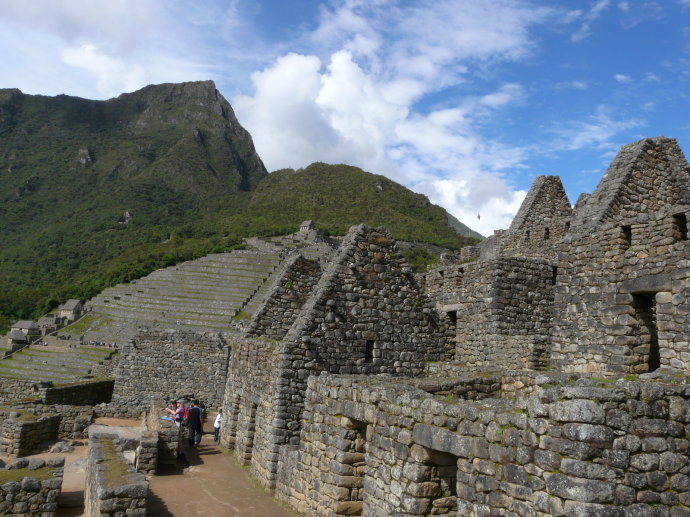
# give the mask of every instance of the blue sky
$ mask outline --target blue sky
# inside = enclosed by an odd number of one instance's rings
[[[690,153],[690,0],[639,1],[601,0],[551,2],[536,0],[342,0],[338,1],[152,0],[3,0],[0,12],[0,87],[16,87],[27,93],[105,99],[154,83],[211,79],[232,104],[241,123],[252,133],[258,151],[269,170],[303,167],[315,161],[352,164],[389,177],[423,194],[484,235],[508,226],[536,175],[559,174],[573,203],[581,192],[592,192],[620,146],[647,136],[675,136],[686,153]]]

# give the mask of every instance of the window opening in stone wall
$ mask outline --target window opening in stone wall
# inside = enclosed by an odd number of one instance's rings
[[[552,285],[556,285],[557,280],[557,276],[558,270],[556,266],[553,266],[552,269],[552,274],[551,283]]]
[[[655,297],[655,293],[640,293],[638,294],[633,294],[633,305],[639,325],[638,331],[639,339],[639,344],[637,348],[643,355],[647,355],[647,359],[648,371],[653,371],[659,368],[660,364],[660,354],[658,338]]]
[[[338,433],[342,440],[343,453],[330,463],[335,475],[335,483],[338,488],[347,490],[347,495],[336,503],[336,508],[333,509],[335,514],[362,515],[363,507],[364,480],[366,471],[366,442],[367,426],[365,422],[345,417],[341,418],[343,429]]]
[[[530,240],[530,230],[527,230],[525,233],[525,240],[528,241]]]
[[[566,222],[564,226],[565,232],[567,233],[570,229],[570,222]]]
[[[688,239],[687,216],[683,213],[673,215],[674,231],[676,241],[682,241]]]
[[[547,227],[545,228],[544,229],[544,240],[549,240],[550,238],[550,231],[548,227]]]
[[[457,328],[457,311],[448,311],[446,312],[448,319],[448,323],[449,327],[453,330]]]
[[[427,516],[455,516],[457,511],[457,486],[458,466],[457,468],[458,457],[449,453],[446,453],[423,447],[427,459],[424,463],[429,466],[427,482],[436,484],[438,488],[427,491],[432,495],[428,512],[423,515]]]
[[[372,340],[368,340],[366,341],[365,350],[365,363],[369,364],[373,363],[374,355],[374,341]]]
[[[627,225],[625,226],[621,226],[621,233],[624,243],[626,247],[630,247],[632,243],[632,231],[631,226]]]

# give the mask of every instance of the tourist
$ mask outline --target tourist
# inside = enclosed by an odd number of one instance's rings
[[[201,440],[203,432],[203,425],[201,419],[201,413],[198,400],[194,400],[188,416],[187,423],[189,430],[189,447],[191,448],[196,445],[198,446]]]
[[[178,401],[173,403],[173,407],[168,407],[163,410],[171,414],[176,425],[180,427],[183,419],[183,415],[184,409],[182,404]]]
[[[214,424],[214,440],[218,445],[219,443],[220,430],[222,419],[222,408],[218,408],[218,413],[215,419]]]

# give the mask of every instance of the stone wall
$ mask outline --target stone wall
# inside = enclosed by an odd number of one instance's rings
[[[85,514],[94,517],[114,517],[123,515],[135,517],[144,517],[146,513],[146,498],[148,491],[148,482],[143,474],[136,472],[125,460],[116,437],[102,434],[90,436],[86,473],[85,504]]]
[[[102,403],[93,407],[95,417],[120,418],[136,419],[141,417],[144,412],[150,407],[150,399],[142,400],[142,396],[135,396],[131,397],[126,397],[120,396],[107,403]]]
[[[281,272],[276,278],[271,289],[251,320],[247,334],[275,339],[282,339],[292,325],[319,278],[321,274],[321,268],[318,261],[310,260],[298,255],[287,260]]]
[[[558,243],[569,231],[572,209],[566,193],[558,176],[538,176],[534,181],[526,197],[508,230],[502,233],[499,239],[498,250],[498,255],[505,256],[522,256],[555,260],[558,250]]]
[[[33,458],[29,460],[20,459],[0,470],[0,515],[7,515],[47,517],[53,517],[57,510],[57,500],[60,495],[63,477],[64,458],[52,458],[46,461],[38,458]]]
[[[93,405],[110,402],[112,396],[114,380],[98,380],[94,381],[80,382],[67,385],[53,386],[45,387],[38,390],[45,404],[53,404],[76,405],[82,406],[87,405]]]
[[[183,438],[182,428],[178,426],[172,421],[166,420],[162,420],[164,404],[163,402],[155,400],[151,402],[151,409],[146,416],[146,426],[152,437],[155,436],[157,441],[156,462],[155,467],[157,471],[158,465],[174,465],[177,463],[178,453],[181,449],[181,442]],[[138,471],[146,472],[147,470],[137,467]]]
[[[5,403],[32,398],[40,397],[39,390],[41,384],[34,381],[29,381],[17,378],[8,377],[0,377],[0,402]]]
[[[690,171],[675,141],[660,138],[641,141],[623,148],[595,192],[578,207],[571,234],[562,244],[555,298],[555,316],[552,331],[552,366],[560,370],[598,372],[617,375],[650,371],[664,366],[686,370],[690,365],[688,314],[690,295],[690,247],[687,232],[687,220],[690,215]]]
[[[384,229],[374,229],[362,225],[351,229],[340,247],[334,260],[330,262],[293,325],[281,341],[235,341],[223,409],[226,416],[223,430],[224,444],[234,448],[242,461],[251,465],[250,470],[266,487],[273,487],[275,480],[279,445],[298,443],[304,395],[308,378],[321,372],[406,375],[421,374],[426,360],[437,361],[448,356],[443,341],[443,329],[428,299],[421,291],[404,259],[398,252],[395,242]]]
[[[549,330],[552,316],[555,276],[555,267],[547,260],[515,257],[479,261],[474,263],[438,268],[424,275],[423,284],[439,311],[445,316],[444,321],[448,329],[449,342],[454,343],[454,363],[458,369],[497,368],[538,368],[546,366],[549,355]]]
[[[668,378],[658,383],[622,380],[614,383],[584,376],[536,375],[534,394],[512,398],[452,402],[404,383],[325,374],[309,381],[300,446],[281,449],[276,496],[307,516],[326,515],[458,515],[477,517],[490,515],[541,516],[684,516],[690,503],[690,471],[686,430],[690,420],[690,403],[686,379]]]
[[[116,372],[114,397],[137,398],[146,405],[154,398],[168,398],[191,394],[207,405],[217,405],[221,403],[226,379],[230,348],[223,336],[217,333],[206,333],[185,331],[145,329],[140,331],[130,343],[123,348]]]
[[[57,440],[61,416],[54,414],[39,415],[25,410],[0,408],[0,453],[11,456],[26,456],[46,449],[48,445]]]
[[[223,416],[221,431],[221,444],[232,449],[242,465],[249,465],[253,475],[269,486],[273,483],[277,460],[277,444],[286,442],[286,438],[290,431],[288,424],[290,420],[294,420],[299,417],[289,405],[278,400],[278,383],[282,348],[279,342],[254,338],[239,338],[232,341],[233,349],[223,407]],[[294,431],[294,422],[291,426]]]

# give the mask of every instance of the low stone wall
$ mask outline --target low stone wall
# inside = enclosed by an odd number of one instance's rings
[[[61,416],[55,414],[39,416],[26,410],[0,409],[0,453],[19,457],[28,455],[46,448],[48,444],[57,440]]]
[[[0,402],[5,403],[39,397],[40,395],[39,391],[40,383],[33,381],[28,381],[21,379],[17,379],[9,377],[0,377]]]
[[[151,475],[156,473],[158,464],[158,457],[159,435],[155,432],[145,432],[136,450],[135,463],[136,470],[146,475]]]
[[[82,406],[103,403],[107,403],[111,401],[114,383],[114,380],[101,380],[97,381],[83,382],[60,386],[52,386],[43,388],[39,391],[45,404],[61,404]]]
[[[325,375],[309,378],[300,448],[280,450],[276,496],[307,516],[326,515],[433,515],[483,517],[490,515],[592,517],[687,516],[690,503],[690,448],[686,433],[690,420],[690,394],[685,377],[670,377],[657,381],[618,381],[574,375],[537,375],[532,396],[451,403],[404,382]]]
[[[70,439],[82,439],[87,437],[87,432],[88,426],[92,423],[94,413],[92,407],[88,406],[54,405],[46,405],[39,402],[18,402],[11,405],[12,407],[7,411],[20,411],[39,416],[44,415],[54,415],[56,414],[60,416],[57,438],[65,440]]]
[[[148,490],[148,483],[144,475],[135,471],[133,467],[127,464],[119,447],[118,439],[114,436],[101,434],[91,436],[86,469],[85,508],[85,514],[91,517],[117,517],[121,516],[142,517],[146,515],[146,498]]]
[[[156,460],[156,468],[160,465],[176,465],[179,448],[179,444],[183,437],[182,428],[177,426],[173,421],[167,420],[162,420],[164,403],[154,400],[151,404],[151,409],[146,418],[146,425],[152,436],[155,436],[157,441]],[[139,467],[137,470],[143,471]]]
[[[128,398],[122,397],[115,397],[111,402],[99,404],[93,407],[95,417],[136,419],[141,418],[144,413],[149,407],[150,401],[141,397]]]
[[[34,458],[30,460],[21,459],[10,465],[0,470],[0,515],[7,515],[53,517],[57,509],[57,500],[60,495],[63,477],[64,458],[53,458],[46,461]]]

